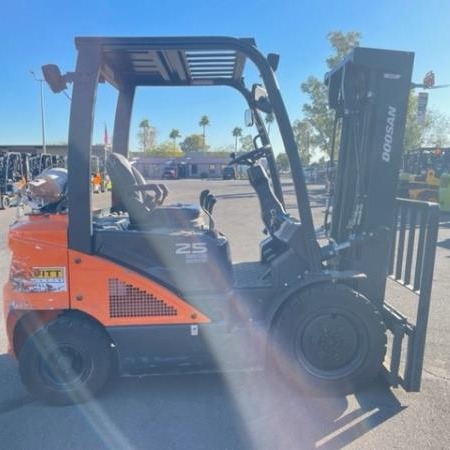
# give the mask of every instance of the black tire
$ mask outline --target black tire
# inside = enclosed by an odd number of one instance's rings
[[[42,327],[32,335],[28,337],[19,355],[19,369],[22,382],[33,396],[51,404],[66,404],[83,402],[92,398],[107,382],[113,365],[112,350],[107,333],[93,322],[78,317],[62,316]]]
[[[271,359],[289,380],[303,390],[317,394],[334,394],[345,395],[356,391],[360,386],[369,382],[379,374],[386,352],[386,330],[381,315],[365,297],[344,285],[329,285],[325,287],[316,287],[302,292],[288,300],[275,319],[272,329]]]
[[[10,206],[10,199],[8,195],[2,195],[1,198],[0,205],[0,209],[8,209]]]

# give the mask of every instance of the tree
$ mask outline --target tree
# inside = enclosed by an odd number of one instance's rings
[[[289,169],[289,161],[286,153],[279,153],[276,158],[276,163],[279,171],[288,171]]]
[[[301,90],[308,95],[311,100],[303,105],[303,110],[306,121],[310,124],[312,131],[310,138],[310,144],[314,147],[318,147],[329,155],[331,154],[332,139],[334,120],[334,111],[328,108],[328,93],[327,88],[324,83],[314,76],[310,76],[305,82],[301,84]],[[340,31],[334,31],[327,34],[328,39],[334,52],[326,61],[328,68],[331,69],[336,66],[351,49],[358,46],[362,35],[358,32],[343,33]]]
[[[300,156],[302,164],[305,165],[309,165],[311,157],[311,138],[312,128],[309,122],[305,120],[296,120],[293,125],[293,130],[295,139]]]
[[[238,138],[242,137],[242,132],[243,132],[242,128],[238,127],[235,127],[232,131],[232,135],[235,139],[234,150],[236,153],[237,151]]]
[[[267,125],[267,131],[268,135],[270,135],[270,131],[271,125],[274,121],[274,117],[273,113],[267,113],[265,117],[265,122]]]
[[[204,143],[202,135],[198,134],[194,134],[187,136],[180,144],[180,146],[183,152],[188,153],[194,151],[206,150],[207,147],[204,146]]]
[[[208,116],[204,115],[200,117],[199,126],[202,127],[203,145],[203,151],[206,151],[206,133],[205,135],[206,126],[210,126],[210,122]]]
[[[160,156],[171,157],[175,158],[184,156],[184,154],[178,147],[174,149],[173,143],[169,141],[165,141],[155,147],[151,150],[146,153],[149,154],[153,156]]]
[[[253,142],[252,135],[250,134],[247,135],[240,138],[241,148],[242,151],[247,152],[253,150],[254,147]]]
[[[172,129],[169,135],[169,138],[173,140],[173,147],[175,150],[176,146],[176,140],[181,137],[181,135],[178,129]]]
[[[412,92],[409,98],[406,121],[404,144],[405,151],[411,151],[425,146],[429,147],[440,146],[445,146],[450,144],[450,119],[444,114],[436,110],[431,109],[427,111],[424,123],[418,122],[417,113],[418,95]]]
[[[352,49],[359,46],[362,37],[360,32],[349,32],[344,34],[340,31],[332,31],[327,34],[327,38],[335,52],[336,53],[327,58],[326,62],[329,69],[336,67]]]
[[[154,147],[156,143],[156,130],[150,123],[148,119],[143,119],[139,124],[139,129],[137,137],[138,137],[139,145],[142,151],[147,151]]]
[[[450,145],[450,120],[448,116],[441,112],[436,110],[431,109],[427,114],[428,124],[424,131],[424,145],[432,147],[442,147]]]
[[[423,139],[424,130],[429,120],[429,116],[425,118],[425,123],[420,123],[417,119],[417,110],[418,98],[417,94],[411,92],[409,98],[406,120],[405,132],[404,141],[404,145],[405,151],[413,150],[421,147]]]

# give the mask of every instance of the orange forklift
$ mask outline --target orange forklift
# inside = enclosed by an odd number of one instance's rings
[[[329,241],[321,246],[314,228],[304,175],[287,111],[282,100],[275,74],[280,59],[277,54],[262,55],[253,40],[224,37],[100,38],[76,38],[78,57],[75,72],[62,74],[56,65],[43,66],[44,76],[53,92],[61,92],[73,82],[68,148],[68,169],[50,169],[29,185],[34,209],[10,227],[9,244],[12,254],[10,277],[4,289],[4,308],[11,353],[18,359],[21,378],[32,396],[57,404],[87,400],[100,390],[114,371],[124,375],[276,368],[282,380],[293,379],[307,392],[331,392],[350,393],[383,372],[391,385],[402,385],[407,391],[419,391],[435,248],[435,223],[426,219],[427,237],[420,245],[426,271],[419,268],[421,323],[411,323],[386,301],[385,286],[395,258],[393,238],[398,233],[395,197],[413,60],[413,53],[357,48],[327,78],[331,105],[342,124],[342,136]],[[228,238],[216,228],[214,217],[215,196],[208,191],[200,193],[199,205],[164,205],[168,190],[162,185],[148,184],[128,159],[129,128],[135,90],[139,86],[228,86],[240,92],[250,107],[245,121],[255,129],[254,149],[238,156],[232,154],[230,164],[244,165],[260,203],[261,217],[267,236],[260,244],[261,256],[257,262],[232,263]],[[112,208],[93,212],[91,190],[91,139],[97,86],[106,81],[118,90],[112,153],[105,164],[112,181]],[[290,164],[298,207],[298,218],[287,213],[272,148],[263,118],[266,113],[274,114]],[[259,72],[258,82],[248,85],[244,76],[245,65],[251,63]],[[405,373],[399,370],[403,337],[409,338]],[[388,331],[395,337],[390,358],[385,361]],[[265,157],[271,178],[259,162]]]

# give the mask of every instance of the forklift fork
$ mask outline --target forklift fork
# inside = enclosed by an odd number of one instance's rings
[[[383,307],[383,315],[386,326],[392,335],[392,342],[389,361],[385,365],[383,369],[384,375],[390,385],[395,386],[402,386],[407,392],[416,392],[420,391],[427,328],[429,312],[437,236],[439,224],[439,208],[437,204],[401,199],[397,199],[396,209],[392,231],[389,273],[389,278],[409,291],[417,299],[416,314],[415,320],[409,318],[385,300]],[[406,357],[401,354],[406,340]],[[407,296],[402,296],[402,301]]]

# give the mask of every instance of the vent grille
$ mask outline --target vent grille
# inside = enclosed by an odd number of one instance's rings
[[[109,280],[110,318],[129,317],[167,316],[177,316],[177,309],[172,306],[167,304],[164,300],[157,298],[152,294],[114,278]]]

